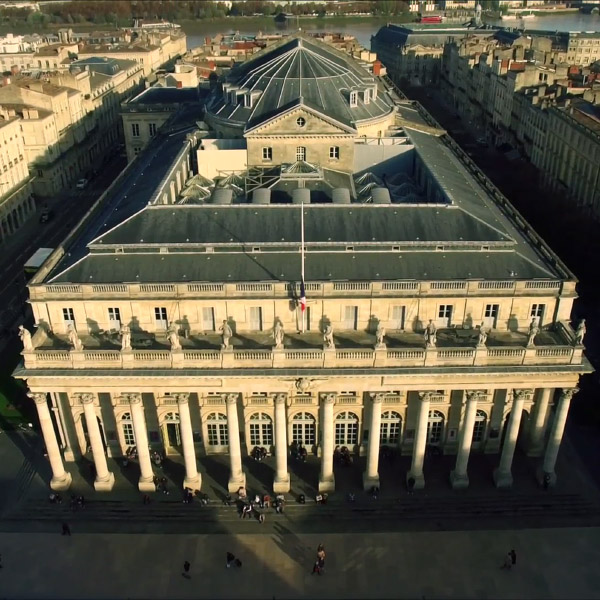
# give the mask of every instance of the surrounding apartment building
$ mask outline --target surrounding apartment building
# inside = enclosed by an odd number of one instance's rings
[[[35,203],[31,193],[31,178],[27,166],[27,158],[24,146],[20,120],[17,115],[0,107],[0,248],[7,239],[16,232],[35,211]]]

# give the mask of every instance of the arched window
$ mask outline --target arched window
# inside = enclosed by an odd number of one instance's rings
[[[345,446],[354,445],[358,442],[358,428],[359,420],[357,414],[350,412],[343,412],[338,414],[335,420],[335,445]]]
[[[444,423],[444,416],[441,412],[433,410],[435,411],[429,411],[429,415],[427,427],[427,443],[433,445],[439,445],[443,439]]]
[[[250,418],[250,444],[253,446],[271,446],[273,442],[272,419],[265,413],[254,413]]]
[[[400,436],[402,419],[399,413],[392,411],[387,411],[382,414],[380,430],[380,445],[397,444]]]
[[[473,431],[472,443],[479,443],[484,440],[487,422],[487,416],[485,412],[477,409]]]
[[[132,418],[130,413],[124,413],[121,418],[121,424],[124,441],[126,446],[132,446],[136,445],[134,430],[133,425]]]
[[[316,419],[312,414],[305,412],[295,414],[292,420],[292,441],[305,446],[314,445],[316,440]]]
[[[306,159],[306,147],[300,146],[296,148],[296,161],[305,161]]]
[[[228,439],[227,416],[221,413],[211,413],[206,417],[207,426],[208,444],[211,446],[224,446],[228,445]]]

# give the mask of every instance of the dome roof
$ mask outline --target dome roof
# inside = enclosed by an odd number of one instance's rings
[[[357,123],[381,117],[393,110],[392,102],[385,92],[379,93],[377,80],[354,59],[327,45],[305,37],[301,33],[285,39],[278,45],[269,47],[233,69],[223,87],[224,91],[236,96],[227,98],[222,94],[216,94],[207,104],[207,111],[247,130],[298,103],[308,106],[353,129]],[[351,102],[351,92],[356,92]]]

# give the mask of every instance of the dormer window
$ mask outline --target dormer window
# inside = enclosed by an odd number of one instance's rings
[[[350,91],[350,98],[349,103],[350,101],[350,107],[356,107],[358,104],[358,94],[356,91],[352,91],[351,93]]]
[[[377,97],[377,86],[374,86],[371,91],[371,96],[374,101]]]
[[[229,97],[230,103],[234,105],[237,104],[237,94],[234,90],[233,92],[230,92]]]
[[[369,89],[365,89],[363,93],[364,104],[368,104],[370,103],[371,95],[371,90]]]
[[[252,96],[249,94],[245,94],[244,97],[244,106],[247,108],[251,108],[253,103],[252,100]]]

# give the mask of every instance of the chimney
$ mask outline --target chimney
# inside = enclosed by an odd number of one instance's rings
[[[380,76],[382,64],[381,61],[377,60],[373,62],[373,74],[376,76]]]
[[[183,88],[183,82],[181,81],[177,81],[176,84],[176,88]]]

